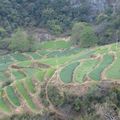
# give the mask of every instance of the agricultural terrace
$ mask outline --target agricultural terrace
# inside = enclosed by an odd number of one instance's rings
[[[69,41],[59,40],[55,41],[53,41],[43,42],[39,47],[42,49],[32,52],[20,53],[18,52],[0,56],[0,112],[2,112],[6,114],[12,114],[13,111],[16,112],[16,109],[20,109],[22,111],[26,111],[24,107],[28,110],[35,113],[41,110],[40,105],[41,103],[39,99],[38,91],[41,90],[41,86],[43,85],[48,85],[52,77],[56,73],[58,74],[62,84],[80,84],[84,83],[88,80],[92,82],[92,81],[96,81],[97,82],[102,81],[102,79],[101,75],[104,71],[104,75],[107,79],[116,80],[120,80],[120,56],[119,47],[114,44],[109,45],[100,47],[85,49],[86,48],[73,47]],[[57,83],[57,79],[53,79],[56,81]],[[43,87],[46,88],[45,86]]]

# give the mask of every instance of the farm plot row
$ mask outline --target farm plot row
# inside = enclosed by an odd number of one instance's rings
[[[54,73],[55,71],[55,69],[54,68],[51,68],[42,70],[38,69],[30,69],[27,71],[29,76],[30,75],[31,75],[31,79],[30,77],[25,79],[15,81],[11,86],[6,86],[5,88],[1,89],[0,100],[0,110],[4,112],[9,113],[12,111],[10,106],[12,105],[12,106],[16,107],[16,108],[21,106],[21,100],[24,101],[25,101],[26,105],[33,111],[37,110],[38,107],[37,106],[34,102],[32,98],[34,98],[30,95],[32,94],[33,96],[36,92],[36,90],[35,83],[33,83],[32,78],[33,77],[37,78],[35,79],[41,82],[40,83],[46,78],[50,79]],[[9,102],[9,105],[6,101],[6,98]]]
[[[109,79],[114,79],[114,80],[118,79],[119,81],[120,77],[120,53],[119,50],[116,54],[116,58],[113,63],[111,67],[110,67],[106,73],[106,77]]]
[[[70,64],[62,69],[60,73],[60,77],[63,82],[66,83],[71,83],[72,81],[76,82],[83,83],[86,77],[90,77],[92,80],[96,80],[97,81],[101,80],[101,75],[102,73],[105,69],[106,68],[111,64],[112,64],[114,59],[113,57],[114,56],[110,54],[106,54],[102,57],[104,58],[100,60],[98,59],[85,59],[84,61],[80,62],[80,65],[76,64],[78,63]],[[119,75],[119,69],[120,69],[118,66],[117,68],[116,73],[119,77],[120,73]],[[118,59],[115,64],[119,65],[118,64]],[[112,72],[113,74],[113,71],[108,71],[111,72],[110,75],[111,75]],[[113,70],[116,68],[111,69]]]
[[[112,63],[114,59],[112,55],[108,54],[107,54],[103,56],[103,59],[100,63],[89,75],[90,78],[94,80],[98,80],[97,81],[101,80],[101,75],[105,68],[107,68],[111,63],[112,65]]]
[[[10,85],[12,86],[8,86],[1,90],[0,95],[0,111],[2,111],[6,113],[11,113],[13,109],[14,109],[21,106],[23,104],[20,102],[24,102],[25,100],[26,105],[32,110],[37,110],[37,109],[36,105],[32,99],[32,96],[31,98],[30,93],[33,94],[36,92],[35,85],[34,85],[32,80],[30,79],[25,79],[27,80],[20,81],[16,81],[15,84]],[[8,103],[9,101],[9,105]]]
[[[95,67],[99,62],[98,60],[93,60],[90,59],[86,60],[77,67],[74,74],[74,81],[76,82],[83,83],[85,78],[91,70],[93,70]]]
[[[72,63],[65,67],[61,70],[60,75],[61,80],[65,83],[69,83],[72,82],[73,74],[73,73],[75,69],[79,64],[79,62],[74,62],[76,63]]]

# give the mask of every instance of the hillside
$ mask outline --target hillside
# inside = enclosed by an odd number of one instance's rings
[[[93,113],[97,114],[95,111],[99,112],[100,108],[104,110],[104,112],[99,114],[102,118],[99,120],[104,120],[105,112],[110,108],[105,105],[106,110],[104,108],[105,100],[102,99],[108,99],[108,105],[109,107],[109,103],[114,106],[118,111],[119,114],[120,110],[119,96],[120,92],[119,88],[120,82],[120,49],[119,44],[112,44],[104,46],[92,48],[82,48],[72,47],[69,41],[60,40],[58,41],[52,41],[44,42],[40,45],[41,49],[34,52],[30,52],[20,53],[18,52],[0,56],[0,118],[3,120],[3,117],[7,116],[11,116],[14,114],[28,113],[33,114],[31,113],[43,115],[46,111],[52,113],[47,116],[53,120],[49,115],[51,116],[55,114],[58,116],[57,120],[65,120],[73,118],[77,120],[80,116],[80,120],[82,120],[81,116],[85,116],[86,113],[90,116],[88,108],[95,110]],[[92,98],[96,99],[97,111],[94,107],[93,102],[89,101],[91,106],[93,106],[93,108],[90,107],[84,108],[88,103],[84,103],[87,98],[81,97],[86,95],[87,97],[88,93],[94,93],[90,100],[96,102]],[[119,119],[119,115],[116,113],[115,120]],[[104,101],[98,104],[98,98]],[[113,92],[112,96],[111,98],[110,93]],[[79,103],[82,99],[83,103]],[[40,120],[45,120],[45,117]],[[112,116],[111,113],[108,117]],[[96,96],[97,92],[99,94]],[[117,111],[115,111],[115,109],[113,113]],[[23,120],[22,118],[19,120]],[[80,106],[83,105],[84,107]],[[95,118],[92,119],[96,120]]]
[[[47,33],[58,36],[62,35],[66,36],[71,34],[71,29],[76,22],[86,22],[92,25],[95,30],[96,33],[99,38],[99,44],[106,44],[110,43],[115,42],[116,35],[116,31],[120,29],[120,14],[119,16],[120,8],[120,4],[119,0],[56,0],[45,0],[47,1],[41,0],[4,0],[0,0],[0,44],[3,40],[7,42],[6,37],[10,37],[18,28],[23,28],[26,30],[30,29],[29,30],[33,31],[37,29],[45,29],[49,32]],[[0,45],[0,49],[5,47],[7,46],[1,47]],[[46,36],[44,40],[48,39]]]

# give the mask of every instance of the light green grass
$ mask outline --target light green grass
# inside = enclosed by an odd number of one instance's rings
[[[22,67],[26,67],[30,66],[32,62],[30,61],[22,61],[18,63],[18,66]]]
[[[11,111],[9,107],[7,105],[2,97],[0,95],[0,110],[8,113]]]
[[[96,54],[104,54],[109,52],[109,46],[101,46],[103,47],[98,47],[95,51]]]
[[[42,43],[40,47],[42,49],[54,49],[52,50],[57,49],[63,49],[70,48],[71,45],[70,42],[67,42],[63,40],[59,41],[50,41]]]
[[[42,58],[41,63],[48,64],[53,66],[57,66],[58,64],[58,66],[62,64],[63,64],[71,59],[70,57],[59,57],[55,58],[49,58],[43,59]]]
[[[117,55],[117,59],[116,59],[111,67],[106,73],[107,78],[118,79],[120,79],[120,52],[118,52]]]
[[[45,76],[45,77],[49,79],[50,78],[52,77],[55,71],[55,69],[53,68],[49,68],[46,73]]]
[[[113,56],[108,54],[104,55],[102,62],[98,65],[100,66],[98,66],[88,75],[92,78],[91,79],[99,81],[100,79],[101,81],[101,74],[105,68],[109,66],[111,63],[112,65],[113,60]]]
[[[26,79],[23,81],[28,90],[28,92],[35,93],[35,85],[34,85],[32,80],[30,79]]]
[[[94,69],[94,68],[98,63],[98,61],[96,60],[87,60],[85,61],[79,65],[77,69],[76,68],[75,72],[74,76],[75,75],[74,77],[76,82],[82,83],[85,81],[83,81],[85,77],[88,73],[89,72],[93,69]]]
[[[37,71],[36,71],[35,75],[36,79],[40,81],[41,82],[45,81],[44,80],[44,78],[46,71],[44,70],[39,70]]]
[[[120,51],[120,43],[115,43],[111,45],[111,50],[115,52]]]

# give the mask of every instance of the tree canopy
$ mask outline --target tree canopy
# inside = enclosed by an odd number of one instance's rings
[[[92,27],[92,26],[89,25],[89,24],[82,22],[78,22],[80,23],[75,23],[75,24],[72,30],[72,35],[71,40],[74,45],[79,45],[81,47],[90,47],[96,45],[97,41],[97,36],[96,36],[94,31]]]

